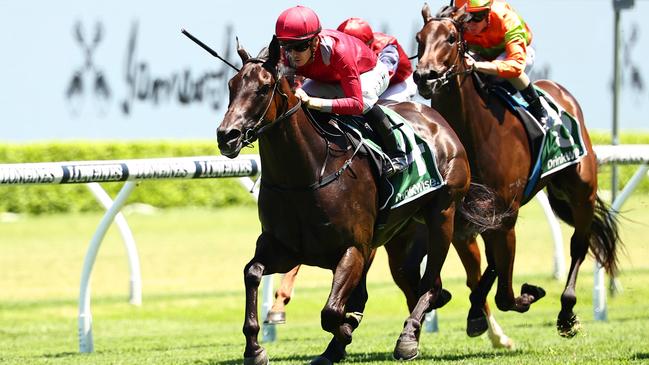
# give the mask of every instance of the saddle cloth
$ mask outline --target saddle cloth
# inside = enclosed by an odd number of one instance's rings
[[[499,96],[502,100],[522,122],[526,130],[530,144],[532,160],[531,169],[525,189],[522,204],[526,203],[533,198],[532,194],[541,179],[579,162],[587,153],[585,147],[581,130],[581,122],[565,110],[546,92],[542,88],[535,87],[547,102],[542,102],[548,114],[549,118],[545,126],[538,123],[527,109],[528,105],[521,97],[515,96],[505,88],[496,84],[490,87],[490,91]]]
[[[371,156],[375,166],[375,172],[378,176],[380,194],[379,199],[381,210],[388,210],[396,208],[423,196],[442,187],[444,183],[437,165],[434,149],[423,139],[416,134],[408,122],[399,114],[384,106],[380,106],[390,120],[398,143],[399,149],[405,153],[408,159],[408,167],[404,172],[395,175],[388,179],[382,178],[381,174],[383,165],[389,158],[382,150],[379,137],[369,126],[361,116],[349,116],[310,112],[321,125],[324,120],[336,122],[336,127],[345,133],[353,148],[359,148],[360,152]]]

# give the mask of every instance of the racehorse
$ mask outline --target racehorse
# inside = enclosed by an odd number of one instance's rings
[[[495,97],[490,97],[478,87],[471,70],[464,62],[467,46],[463,38],[463,28],[468,16],[463,9],[445,7],[433,18],[427,3],[422,10],[424,25],[417,35],[419,61],[414,76],[420,94],[431,101],[431,106],[440,112],[460,137],[469,157],[473,181],[482,183],[493,189],[516,213],[511,222],[502,229],[485,231],[481,234],[486,246],[487,266],[478,286],[471,294],[471,309],[468,316],[467,331],[477,334],[486,329],[485,319],[480,309],[497,276],[496,304],[501,311],[525,312],[545,292],[524,283],[521,296],[515,298],[512,286],[512,274],[516,246],[515,223],[518,210],[523,203],[524,191],[531,168],[530,146],[523,125],[512,112]],[[577,334],[580,328],[579,320],[573,311],[576,301],[575,288],[579,269],[590,249],[596,260],[610,273],[617,271],[617,254],[619,243],[617,224],[606,205],[597,194],[597,162],[585,125],[582,110],[577,101],[563,86],[548,80],[541,80],[534,84],[549,95],[565,110],[581,122],[580,126],[587,154],[578,162],[541,179],[530,196],[546,187],[553,211],[562,220],[575,228],[570,242],[571,264],[565,287],[561,296],[561,307],[557,321],[557,330],[561,336],[571,337]],[[475,240],[475,235],[467,235],[466,240]],[[456,226],[456,237],[458,231],[464,228]]]
[[[375,223],[379,213],[378,190],[379,179],[374,173],[368,157],[355,152],[339,140],[327,140],[324,126],[314,121],[292,92],[288,80],[279,72],[280,48],[275,36],[266,51],[253,58],[242,48],[237,49],[243,63],[242,69],[229,81],[229,107],[217,131],[218,146],[223,155],[234,159],[242,148],[258,139],[263,174],[258,202],[258,208],[262,231],[257,240],[254,256],[244,269],[246,301],[243,331],[246,339],[244,364],[268,364],[268,355],[258,342],[259,323],[257,309],[258,286],[263,275],[286,272],[299,264],[307,264],[333,270],[332,290],[321,313],[321,327],[334,335],[327,348],[313,363],[324,364],[341,361],[345,354],[345,347],[351,342],[352,332],[359,324],[366,300],[365,276],[376,246],[408,240],[409,231],[402,229],[415,219],[425,222],[428,232],[427,252],[429,259],[420,286],[418,301],[405,323],[394,352],[395,358],[408,359],[417,356],[419,330],[425,312],[442,305],[450,299],[450,295],[442,290],[440,271],[451,241],[456,211],[470,221],[479,222],[486,213],[464,208],[467,202],[461,200],[470,188],[470,172],[466,154],[457,136],[439,114],[429,107],[412,103],[397,103],[390,108],[412,122],[414,130],[433,147],[443,183],[442,187],[418,199],[391,210],[382,230],[376,230]]]

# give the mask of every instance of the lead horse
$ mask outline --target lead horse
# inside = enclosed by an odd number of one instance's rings
[[[523,125],[497,98],[485,96],[479,89],[464,61],[467,47],[463,39],[463,26],[467,18],[462,8],[446,7],[433,18],[427,3],[422,10],[424,25],[417,35],[419,61],[414,75],[420,94],[431,101],[431,106],[440,112],[458,134],[467,152],[471,166],[472,179],[493,188],[504,201],[517,213],[523,202],[523,193],[531,167],[530,148]],[[542,80],[535,83],[579,121],[587,154],[578,162],[540,180],[531,195],[546,187],[552,209],[562,220],[575,228],[570,242],[571,264],[565,287],[561,297],[561,309],[556,323],[560,336],[571,337],[578,333],[580,326],[579,321],[573,310],[577,300],[575,290],[578,272],[590,248],[596,259],[610,274],[617,270],[618,231],[616,221],[612,218],[606,205],[597,195],[597,162],[586,128],[582,111],[576,99],[562,86],[552,81]],[[516,246],[515,219],[505,228],[483,232],[488,265],[476,289],[472,291],[467,331],[476,335],[487,329],[481,308],[489,291],[497,277],[496,304],[500,310],[526,312],[542,293],[524,284],[521,296],[515,298],[512,286],[512,275]],[[475,240],[475,236],[468,236],[466,240]]]
[[[286,78],[279,73],[280,50],[278,40],[274,37],[266,52],[252,59],[242,47],[237,49],[244,66],[229,82],[230,100],[227,112],[217,131],[218,146],[223,155],[234,159],[242,148],[258,139],[263,174],[258,202],[258,208],[262,231],[257,240],[254,256],[244,269],[246,301],[243,331],[246,339],[244,364],[268,364],[268,355],[258,342],[259,323],[257,310],[258,288],[262,275],[285,272],[302,263],[333,270],[333,280],[330,294],[321,314],[321,327],[334,335],[327,348],[313,363],[324,364],[341,361],[345,354],[345,347],[352,341],[352,331],[358,326],[367,298],[365,275],[376,247],[387,244],[399,251],[397,242],[406,242],[412,232],[407,229],[415,219],[426,222],[428,263],[419,285],[418,300],[405,324],[394,351],[395,358],[408,359],[417,356],[419,332],[424,313],[443,304],[450,298],[442,289],[440,271],[451,241],[456,211],[462,212],[462,200],[470,185],[470,173],[466,153],[457,136],[440,115],[428,106],[412,103],[401,103],[391,106],[394,110],[412,122],[414,130],[433,147],[443,182],[442,188],[391,211],[383,229],[378,232],[375,228],[379,207],[377,190],[379,181],[373,171],[368,157],[356,154],[338,141],[329,141],[322,126],[310,118],[293,93]],[[469,209],[462,217],[480,219],[485,212]]]

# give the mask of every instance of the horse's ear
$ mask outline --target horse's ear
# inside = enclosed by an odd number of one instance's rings
[[[428,23],[432,18],[432,17],[429,5],[426,3],[425,2],[421,12],[424,22],[424,23]]]
[[[279,41],[275,35],[273,35],[273,37],[268,47],[268,58],[267,62],[271,65],[275,66],[279,63],[280,57],[280,46]]]
[[[467,12],[466,11],[466,5],[467,7],[466,3],[465,5],[458,9],[457,10],[452,16],[453,19],[457,22],[461,24],[465,23],[471,18],[471,14]]]
[[[246,61],[250,58],[250,54],[242,47],[241,48],[240,43],[238,37],[236,37],[236,40],[237,52],[240,57],[242,61],[242,63],[246,63]]]

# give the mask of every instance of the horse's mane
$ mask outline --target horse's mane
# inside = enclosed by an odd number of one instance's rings
[[[450,5],[445,5],[437,12],[436,17],[439,18],[450,18],[458,9],[457,7]]]

